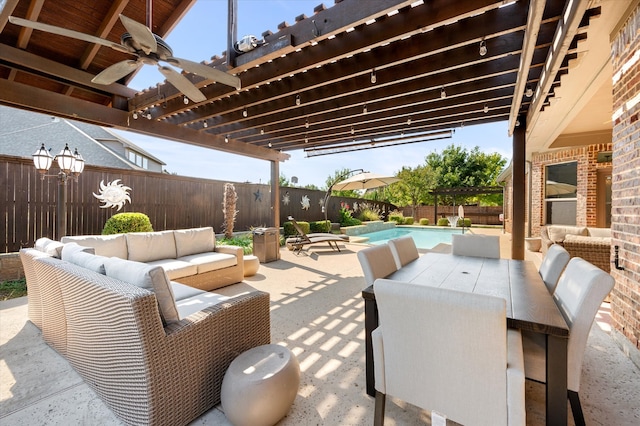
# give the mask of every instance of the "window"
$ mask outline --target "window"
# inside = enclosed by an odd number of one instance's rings
[[[128,160],[140,167],[145,168],[143,169],[148,169],[148,159],[145,157],[135,152],[136,151],[129,150],[128,153]]]
[[[546,166],[545,200],[546,224],[553,224],[576,225],[577,179],[577,162],[564,163]]]

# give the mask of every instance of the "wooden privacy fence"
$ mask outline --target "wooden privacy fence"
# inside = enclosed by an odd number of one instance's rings
[[[472,224],[479,225],[501,225],[500,216],[503,212],[503,206],[464,206],[465,217],[470,219]],[[437,218],[435,218],[435,210],[434,206],[416,206],[413,216],[417,222],[420,218],[428,218],[431,226],[437,224]],[[458,206],[438,206],[437,211],[438,217],[444,217],[458,214]],[[406,217],[412,216],[412,207],[403,207],[403,215]]]
[[[148,215],[155,230],[177,229],[212,225],[216,233],[222,233],[224,218],[222,207],[224,181],[212,180],[141,171],[87,166],[77,181],[69,179],[67,195],[67,235],[100,234],[108,218],[119,212],[140,212]],[[47,177],[42,181],[31,160],[0,155],[0,253],[16,252],[23,247],[33,246],[35,240],[41,237],[56,237],[58,185],[57,177]],[[270,186],[264,184],[234,183],[238,198],[236,207],[237,213],[234,231],[245,231],[255,227],[272,226]],[[299,220],[323,220],[324,216],[318,200],[324,198],[325,192],[296,188],[282,187],[280,195],[280,223],[284,223],[290,215]],[[131,203],[126,203],[122,210],[99,207],[103,204],[92,195],[99,192],[101,182],[106,184],[120,178],[122,184],[131,188]],[[328,208],[329,220],[338,221],[340,202],[347,200],[348,204],[367,202],[363,200],[332,197]],[[309,200],[309,208],[305,209],[301,201],[305,195]],[[392,208],[390,204],[376,203],[384,207],[380,209],[386,211]],[[54,165],[48,174],[55,175],[58,167]],[[284,202],[287,194],[289,202]]]

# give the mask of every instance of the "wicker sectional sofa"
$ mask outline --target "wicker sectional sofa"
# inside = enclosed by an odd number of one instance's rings
[[[62,243],[74,242],[82,246],[94,248],[96,255],[114,257],[141,262],[156,266],[162,266],[171,280],[207,291],[242,281],[244,276],[243,249],[239,247],[217,245],[213,227],[187,229],[110,235],[87,235],[62,237]]]
[[[242,285],[232,285],[212,293],[171,281],[161,266],[93,254],[93,249],[72,243],[49,242],[36,248],[21,249],[20,254],[28,286],[28,314],[31,321],[41,329],[43,339],[69,362],[85,381],[126,425],[186,425],[219,403],[222,380],[231,361],[241,353],[251,348],[270,343],[270,318],[269,295]]]
[[[607,228],[581,227],[553,225],[541,227],[542,253],[546,254],[547,249],[553,244],[560,244],[567,250],[572,257],[580,257],[597,266],[607,272],[610,272],[611,264],[611,230]]]

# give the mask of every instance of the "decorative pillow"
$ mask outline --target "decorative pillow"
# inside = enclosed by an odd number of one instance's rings
[[[127,242],[124,234],[117,234],[115,235],[94,235],[72,236],[63,237],[61,240],[63,243],[74,242],[82,246],[91,247],[95,248],[95,254],[107,257],[119,257],[123,259],[127,259]]]
[[[83,251],[78,250],[78,251],[67,252],[64,260],[87,269],[103,275],[105,274],[105,270],[104,263],[108,258]]]
[[[59,258],[61,257],[61,252],[64,245],[63,243],[44,237],[39,239],[35,243],[34,248],[47,254],[54,257]]]
[[[121,280],[146,289],[155,293],[158,303],[161,316],[166,324],[179,321],[179,317],[175,303],[173,292],[168,278],[163,268],[156,266],[147,265],[143,263],[113,257],[106,260],[104,265],[107,276]]]
[[[66,243],[61,251],[61,259],[67,261],[70,256],[77,252],[84,252],[92,254],[96,254],[92,247],[88,247],[82,246],[76,243]]]
[[[198,228],[178,230],[173,231],[176,245],[177,257],[181,257],[189,255],[210,252],[214,251],[215,245],[215,235],[212,227],[205,227],[203,228]]]
[[[154,232],[132,233],[125,234],[128,248],[128,259],[139,262],[147,262],[164,259],[176,259],[176,245],[173,231],[163,231],[161,232]]]

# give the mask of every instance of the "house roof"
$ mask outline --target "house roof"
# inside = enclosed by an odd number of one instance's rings
[[[31,158],[32,154],[43,144],[52,150],[51,154],[54,155],[61,151],[66,143],[72,151],[77,148],[85,160],[85,164],[97,166],[141,170],[142,169],[119,155],[97,141],[95,137],[108,135],[111,140],[117,139],[122,143],[133,148],[146,155],[145,151],[131,143],[97,126],[4,106],[0,106],[0,154]],[[164,165],[153,156],[149,156]]]
[[[8,0],[0,16],[0,103],[268,160],[285,160],[289,150],[304,149],[312,156],[322,147],[337,151],[352,148],[441,137],[456,127],[506,120],[510,132],[526,124],[528,151],[548,148],[566,128],[575,133],[610,130],[611,107],[595,94],[607,94],[607,78],[610,85],[609,36],[637,1],[594,2],[580,1],[518,1],[511,4],[501,0],[380,0],[374,1],[342,0],[327,8],[320,4],[311,16],[299,15],[291,26],[284,22],[274,31],[263,32],[264,44],[244,54],[210,58],[207,65],[236,75],[243,81],[241,90],[208,81],[191,73],[184,74],[206,95],[206,102],[184,104],[182,94],[166,82],[139,94],[127,87],[127,78],[106,87],[91,82],[93,75],[130,56],[112,49],[35,30],[29,31],[8,22],[9,15],[35,20],[119,42],[124,29],[117,17],[120,13],[139,22],[145,22],[145,2],[96,0],[87,8],[69,0],[42,0],[35,9],[32,0]],[[154,0],[153,5],[153,33],[165,37],[196,0]],[[143,112],[152,116],[151,120],[133,118]],[[486,54],[480,54],[481,44],[487,48]]]

